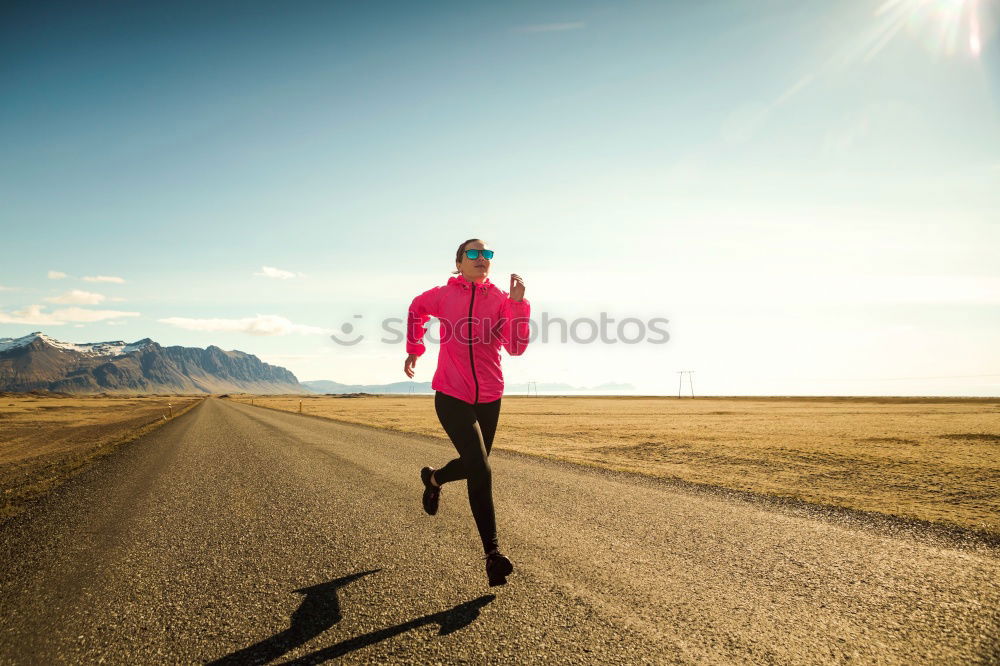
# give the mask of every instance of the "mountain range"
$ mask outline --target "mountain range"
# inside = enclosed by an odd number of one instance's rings
[[[204,349],[179,346],[164,347],[149,338],[130,343],[115,341],[80,344],[61,342],[39,331],[19,338],[0,338],[0,391],[23,392],[37,390],[71,393],[208,393],[241,392],[264,394],[269,393],[308,393],[290,370],[262,362],[258,357],[236,350],[226,351],[214,345]]]
[[[148,338],[133,342],[111,341],[79,344],[60,341],[38,331],[19,338],[0,338],[0,391],[23,392],[38,390],[67,393],[248,393],[259,394],[320,393],[379,393],[383,394],[434,393],[430,382],[403,381],[386,384],[347,384],[326,380],[300,382],[292,372],[282,367],[268,364],[251,354],[235,350],[227,351],[213,345],[204,349],[179,346],[164,347]],[[582,388],[563,383],[533,382],[529,384],[507,384],[506,391],[510,393],[540,392],[550,394],[585,392],[627,393],[634,390],[633,385],[609,383],[589,388]]]

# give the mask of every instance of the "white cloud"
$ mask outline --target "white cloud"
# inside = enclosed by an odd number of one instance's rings
[[[77,307],[58,309],[51,312],[43,312],[44,305],[32,304],[21,310],[9,312],[0,311],[0,323],[55,325],[63,325],[69,322],[93,322],[123,317],[138,317],[141,313],[106,310],[89,310]]]
[[[238,319],[201,319],[174,317],[157,320],[160,322],[190,330],[205,331],[239,332],[259,336],[273,336],[288,335],[293,333],[310,335],[327,334],[330,330],[306,325],[296,324],[283,317],[275,315],[263,315],[259,314],[254,317],[250,317]]]
[[[57,320],[52,313],[45,313],[41,312],[43,305],[31,305],[21,310],[8,313],[4,311],[0,311],[0,323],[33,324],[42,324],[61,325],[66,322]]]
[[[74,289],[58,296],[45,298],[48,302],[60,304],[85,305],[95,305],[100,303],[105,300],[105,296],[101,294]]]
[[[89,322],[93,322],[124,317],[136,317],[141,316],[139,312],[108,310],[92,310],[76,307],[57,309],[53,313],[57,318],[68,321]]]
[[[257,276],[267,277],[277,279],[289,279],[293,278],[297,275],[290,271],[268,266],[262,266],[261,271],[253,273]],[[303,276],[300,272],[299,277]]]
[[[10,287],[2,285],[0,285],[0,291],[13,291],[19,289],[15,287]]]
[[[84,281],[93,282],[99,282],[116,283],[120,284],[125,282],[124,278],[113,276],[107,276],[100,275],[96,276],[86,276],[82,278]]]
[[[59,271],[49,270],[47,275],[49,279],[62,279],[67,277],[67,274]]]
[[[546,32],[553,32],[575,30],[584,28],[586,24],[578,21],[578,22],[549,23],[545,24],[534,24],[521,26],[516,29],[519,32],[533,33]]]

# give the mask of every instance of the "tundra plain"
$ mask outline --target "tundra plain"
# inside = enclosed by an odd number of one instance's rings
[[[1000,398],[795,397],[743,397],[711,398],[568,396],[504,396],[494,447],[524,454],[821,505],[902,518],[973,531],[995,540],[1000,536]],[[434,412],[433,395],[252,396],[255,406],[298,412],[314,416],[447,439]],[[249,403],[251,396],[231,395],[232,400]],[[439,468],[446,460],[426,462]]]

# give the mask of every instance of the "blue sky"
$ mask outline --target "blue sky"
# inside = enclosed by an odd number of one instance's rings
[[[413,295],[448,279],[456,246],[468,237],[483,237],[496,252],[490,279],[507,289],[511,271],[523,276],[534,319],[667,318],[667,344],[534,341],[523,357],[504,359],[507,382],[633,383],[641,393],[676,392],[678,370],[695,369],[695,389],[702,394],[830,394],[999,395],[1000,318],[1000,57],[996,0],[740,2],[352,3],[162,2],[47,5],[7,3],[0,27],[0,217],[4,251],[0,279],[0,337],[15,337],[37,330],[74,342],[151,337],[162,344],[239,349],[289,368],[300,378],[375,383],[403,380],[404,344],[382,342],[382,320],[403,317]],[[357,346],[336,345],[328,336],[349,321],[364,338]],[[437,358],[434,346],[418,364],[416,379],[429,381]]]

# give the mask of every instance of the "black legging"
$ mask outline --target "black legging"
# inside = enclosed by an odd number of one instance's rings
[[[450,461],[445,466],[434,472],[434,480],[441,484],[466,478],[470,506],[486,553],[498,546],[495,513],[492,494],[492,475],[488,459],[499,418],[501,399],[486,403],[471,404],[436,390],[435,399],[435,408],[440,422],[461,456]]]

